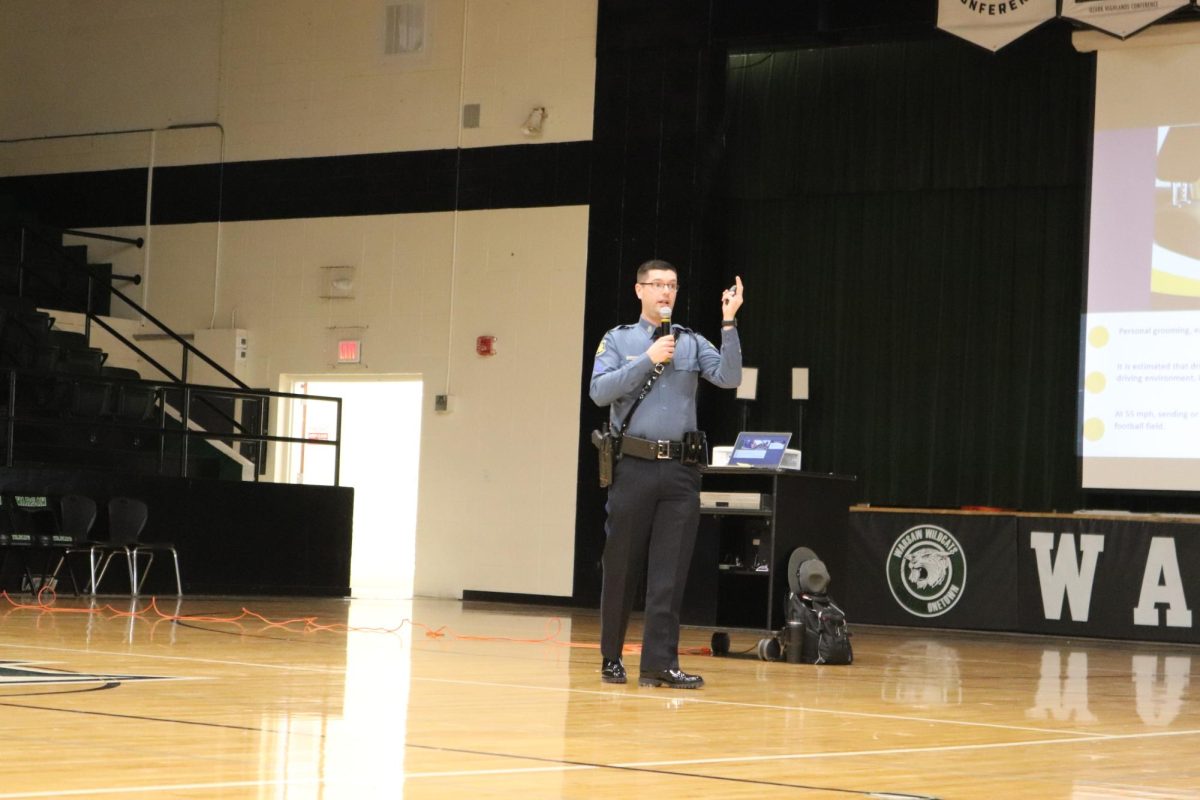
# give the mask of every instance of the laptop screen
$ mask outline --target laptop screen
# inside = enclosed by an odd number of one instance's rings
[[[775,469],[779,468],[792,434],[788,432],[741,432],[738,436],[729,461],[729,465],[739,465]]]

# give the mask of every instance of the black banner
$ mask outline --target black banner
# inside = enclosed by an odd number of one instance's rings
[[[1018,623],[1016,598],[1017,590],[1016,518],[1007,516],[928,512],[855,512],[850,515],[852,536],[848,548],[847,580],[839,587],[830,587],[836,599],[841,593],[849,622],[929,627],[1016,630]]]
[[[1048,517],[1021,517],[1018,524],[1020,630],[1029,632],[1177,642],[1199,642],[1192,608],[1200,595],[1200,536],[1195,524],[1113,519]]]
[[[852,515],[846,580],[833,590],[851,622],[927,627],[1017,631],[1027,633],[1139,640],[1200,643],[1200,621],[1192,610],[1200,598],[1200,526],[1187,520],[1105,516],[855,510]]]

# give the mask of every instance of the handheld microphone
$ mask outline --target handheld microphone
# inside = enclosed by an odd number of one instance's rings
[[[671,335],[671,316],[672,310],[669,306],[664,306],[659,308],[660,324],[658,334],[659,337]],[[669,364],[672,359],[667,359],[663,364]]]

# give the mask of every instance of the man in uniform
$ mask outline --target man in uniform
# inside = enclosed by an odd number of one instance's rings
[[[695,393],[699,376],[722,388],[735,388],[741,381],[741,348],[735,318],[744,298],[741,278],[722,294],[721,346],[719,350],[699,334],[674,324],[669,335],[660,335],[660,325],[675,303],[679,291],[677,270],[668,262],[654,259],[639,266],[634,290],[642,305],[639,322],[608,330],[596,354],[589,396],[599,406],[610,406],[610,425],[617,432],[627,423],[608,496],[601,604],[601,678],[606,683],[626,683],[626,670],[620,657],[641,571],[647,569],[644,626],[639,685],[691,689],[703,686],[703,677],[682,672],[678,662],[679,614],[699,521],[700,464],[685,453],[684,435],[697,430]],[[631,418],[626,418],[653,374],[658,376]]]

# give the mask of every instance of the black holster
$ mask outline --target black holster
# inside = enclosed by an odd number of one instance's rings
[[[608,487],[612,482],[615,463],[619,455],[619,437],[611,429],[608,422],[602,424],[600,429],[591,431],[591,442],[598,449],[598,464],[599,484],[602,489]]]

